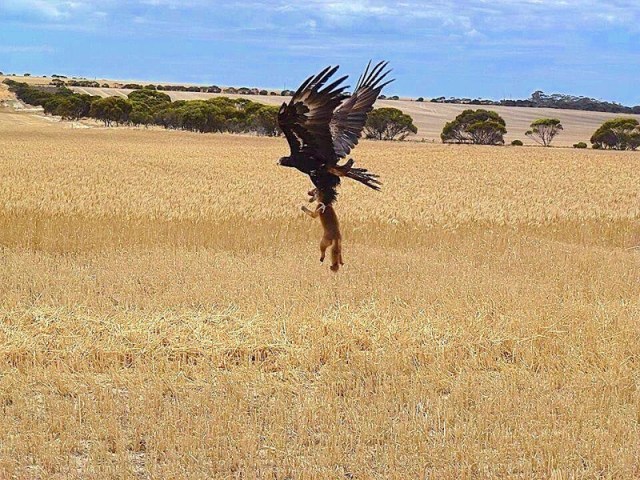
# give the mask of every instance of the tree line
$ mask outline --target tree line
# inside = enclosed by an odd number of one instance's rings
[[[169,129],[178,129],[204,133],[213,132],[252,133],[271,136],[278,135],[277,118],[278,107],[265,105],[246,99],[232,99],[225,97],[217,97],[204,100],[182,100],[174,101],[165,93],[151,89],[134,90],[126,97],[102,97],[76,93],[65,87],[36,88],[25,83],[20,83],[6,78],[9,89],[22,101],[31,105],[42,106],[46,114],[57,115],[67,120],[77,120],[83,118],[92,118],[102,122],[105,126],[118,125],[148,126],[157,125]]]
[[[127,97],[103,97],[77,93],[65,87],[36,87],[9,79],[3,80],[20,100],[31,105],[42,106],[45,113],[58,116],[68,120],[92,118],[103,122],[105,126],[118,125],[148,126],[155,125],[170,129],[178,129],[205,133],[212,132],[253,133],[259,135],[276,136],[281,134],[277,122],[278,107],[266,105],[243,98],[216,97],[204,100],[184,100],[172,101],[168,94],[151,88],[134,89]],[[502,145],[507,132],[505,120],[495,111],[467,109],[445,124],[441,134],[442,143]],[[368,116],[364,133],[367,138],[381,140],[401,140],[418,131],[411,117],[397,108],[375,108]],[[592,149],[637,150],[640,146],[640,125],[635,118],[621,117],[604,122],[591,137]],[[525,135],[544,146],[550,146],[555,137],[563,130],[561,120],[554,118],[544,118],[533,121]],[[586,143],[580,142],[573,147],[586,148]],[[521,140],[514,140],[511,145],[522,145]]]
[[[253,133],[258,135],[275,136],[281,134],[277,121],[278,107],[266,105],[243,98],[216,97],[204,100],[183,100],[171,101],[169,95],[149,86],[134,90],[125,97],[103,97],[76,93],[64,86],[37,87],[5,78],[5,82],[20,100],[33,106],[42,106],[45,113],[59,116],[66,120],[77,120],[83,118],[92,118],[103,122],[105,126],[131,125],[138,126],[158,125],[168,129],[179,129],[205,133],[212,132]],[[386,140],[399,140],[418,131],[410,116],[395,108],[381,108],[373,111],[368,117],[364,132],[367,138]]]
[[[529,99],[515,99],[517,100],[506,99],[497,101],[485,99],[458,98],[452,97],[448,98],[440,97],[429,100],[434,103],[447,103],[490,106],[505,106],[564,109],[613,113],[640,114],[640,105],[630,107],[618,103],[599,100],[588,97],[563,94],[547,94],[539,90],[532,93]],[[422,96],[416,101],[423,101]]]

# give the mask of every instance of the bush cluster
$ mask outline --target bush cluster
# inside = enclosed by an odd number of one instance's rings
[[[452,121],[446,123],[441,134],[441,140],[445,143],[469,143],[487,145],[493,145],[504,144],[504,136],[507,132],[504,119],[494,111],[489,111],[481,109],[475,110],[467,109],[460,114]]]
[[[116,125],[158,125],[170,129],[179,129],[200,132],[219,132],[250,133],[273,136],[280,134],[277,124],[278,107],[265,105],[245,99],[234,99],[219,97],[203,100],[178,101],[172,102],[168,95],[154,89],[146,88],[135,90],[126,97],[101,97],[75,93],[66,87],[52,87],[38,88],[8,79],[4,81],[20,100],[31,105],[42,106],[46,114],[59,115],[65,119],[76,120],[82,118],[93,118],[104,122],[105,126]]]
[[[627,117],[621,117],[606,121],[597,129],[592,136],[590,140],[593,148],[599,149],[630,150],[636,150],[640,145],[640,123],[635,118]]]

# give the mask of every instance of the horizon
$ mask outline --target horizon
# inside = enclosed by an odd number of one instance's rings
[[[0,69],[0,77],[14,78],[40,78],[49,80],[55,78],[61,78],[65,80],[90,81],[105,81],[120,84],[138,84],[143,88],[147,85],[159,86],[170,85],[195,86],[204,87],[217,86],[221,88],[252,88],[263,89],[275,92],[280,92],[285,89],[274,87],[266,87],[259,85],[241,84],[243,85],[230,85],[192,82],[178,82],[174,81],[158,82],[152,79],[132,79],[105,77],[87,76],[80,76],[69,74],[62,72],[54,72],[50,74],[39,72],[6,72]],[[440,97],[415,97],[403,95],[399,95],[399,100],[411,101],[415,101],[419,98],[423,98],[425,102],[429,102],[433,99],[442,97],[446,98],[447,102],[436,102],[439,103],[451,103],[450,100],[460,100],[483,101],[498,102],[512,100],[529,100],[535,92],[532,92],[529,96],[520,98],[512,97],[502,98],[438,96]],[[627,105],[611,100],[604,98],[595,98],[578,95],[566,92],[541,92],[547,96],[552,96],[557,95],[576,98],[584,98],[596,101],[617,104],[623,107],[633,107],[636,105]],[[395,94],[385,94],[381,94],[387,99]],[[286,89],[295,91],[296,86],[291,89]],[[529,107],[514,107],[517,108],[531,108]],[[123,88],[113,86],[109,88]],[[585,111],[596,111],[594,110],[582,110]],[[23,73],[27,73],[26,77]],[[345,93],[349,93],[348,89]]]
[[[640,92],[634,88],[640,57],[634,46],[640,44],[640,7],[627,1],[616,1],[603,5],[593,1],[504,0],[489,4],[482,0],[462,2],[399,2],[357,0],[295,3],[255,1],[239,7],[227,2],[160,0],[106,0],[96,7],[86,0],[8,0],[0,6],[0,70],[4,73],[69,76],[160,83],[182,83],[257,87],[277,90],[294,89],[307,77],[329,64],[341,64],[341,74],[350,74],[347,83],[353,86],[369,59],[389,61],[396,81],[384,92],[386,96],[503,99],[526,99],[536,90],[594,98],[630,106],[640,105]]]

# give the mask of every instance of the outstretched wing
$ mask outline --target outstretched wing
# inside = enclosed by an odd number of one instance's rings
[[[338,159],[347,156],[357,144],[365,125],[368,113],[373,109],[373,105],[384,87],[395,80],[383,81],[391,70],[384,71],[389,62],[380,62],[370,71],[371,61],[365,71],[360,78],[353,93],[334,113],[330,126],[334,151]]]
[[[338,66],[334,67],[328,67],[318,74],[310,77],[299,87],[288,104],[282,104],[278,114],[278,124],[286,137],[294,157],[301,152],[309,160],[321,165],[335,162],[335,153],[333,149],[333,139],[329,125],[334,111],[344,97],[343,92],[348,87],[339,85],[348,77],[342,77],[327,86],[325,84],[337,70]]]

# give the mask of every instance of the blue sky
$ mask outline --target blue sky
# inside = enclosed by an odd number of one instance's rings
[[[262,0],[238,2],[223,0],[0,0],[0,71],[49,75],[53,73],[92,77],[284,88],[294,88],[306,76],[329,64],[341,64],[345,72],[357,76],[369,58],[390,60],[397,81],[387,89],[388,94],[431,97],[443,95],[494,98],[525,98],[535,90],[591,96],[632,105],[640,104],[640,3],[636,0],[482,0],[456,1],[308,0],[302,1]]]

